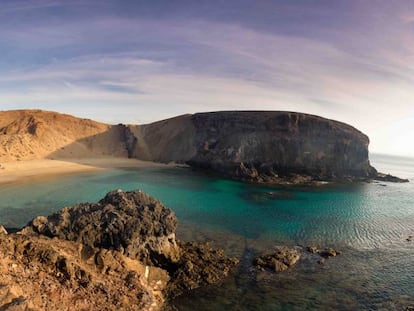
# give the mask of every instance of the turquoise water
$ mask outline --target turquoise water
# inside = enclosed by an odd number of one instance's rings
[[[174,301],[175,307],[180,310],[273,310],[338,309],[342,310],[371,309],[401,310],[414,303],[414,242],[409,243],[405,239],[410,235],[414,235],[414,159],[374,155],[371,158],[374,165],[381,171],[412,179],[410,184],[377,183],[334,186],[295,188],[280,187],[274,188],[254,185],[202,175],[187,168],[153,168],[134,170],[114,170],[97,173],[76,175],[15,185],[2,185],[0,189],[0,222],[8,227],[20,227],[36,215],[46,215],[67,205],[83,202],[99,200],[108,191],[119,188],[124,190],[141,189],[158,198],[175,211],[180,223],[177,236],[185,240],[211,240],[215,245],[225,248],[228,254],[241,258],[241,266],[222,284],[201,289]],[[335,247],[343,252],[339,257],[330,260],[323,266],[316,264],[316,259],[308,254],[301,263],[287,273],[277,275],[252,271],[250,263],[255,254],[267,251],[276,245],[305,245],[310,244]]]

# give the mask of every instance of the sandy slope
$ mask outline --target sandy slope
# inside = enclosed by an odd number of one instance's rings
[[[0,111],[0,183],[26,181],[32,179],[37,179],[46,176],[75,173],[119,167],[143,167],[161,165],[150,162],[145,162],[127,158],[127,152],[123,136],[122,127],[109,125],[86,119],[81,119],[68,115],[38,110],[20,110],[16,111]]]
[[[120,136],[121,135],[119,127],[105,124],[86,119],[81,119],[68,115],[51,112],[36,110],[21,110],[17,111],[8,111],[0,112],[0,162],[20,160],[27,160],[47,158],[70,158],[108,156],[108,155],[122,157],[126,155],[126,152]]]

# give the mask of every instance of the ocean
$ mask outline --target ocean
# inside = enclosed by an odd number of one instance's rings
[[[410,179],[410,183],[398,184],[382,182],[362,183],[313,187],[272,187],[249,184],[202,174],[187,168],[180,167],[172,168],[116,169],[102,172],[81,174],[17,184],[0,185],[0,223],[7,227],[21,227],[36,215],[47,215],[65,206],[83,202],[94,202],[103,197],[106,192],[119,188],[125,190],[140,189],[159,199],[167,206],[174,210],[179,220],[178,239],[186,240],[211,241],[215,246],[224,248],[227,254],[240,258],[241,263],[224,282],[196,290],[173,301],[172,306],[178,310],[403,310],[414,305],[414,243],[406,240],[410,235],[414,235],[414,159],[373,154],[370,161],[379,171]],[[322,247],[332,247],[341,251],[339,256],[329,259],[322,265],[318,264],[316,255],[305,253],[297,265],[284,273],[257,272],[251,265],[253,258],[259,254],[270,252],[277,246],[299,246],[315,245]]]

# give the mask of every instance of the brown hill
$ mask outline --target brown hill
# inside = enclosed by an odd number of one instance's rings
[[[131,158],[164,163],[172,162],[184,163],[197,168],[207,169],[232,178],[257,182],[282,183],[306,183],[323,180],[365,180],[375,178],[393,181],[389,176],[381,177],[370,164],[368,155],[368,137],[350,125],[316,116],[302,113],[279,111],[227,111],[207,113],[188,114],[144,125],[110,125],[62,114],[37,110],[0,111],[0,162],[37,159],[69,159],[115,157]]]
[[[38,159],[51,157],[62,158],[89,157],[114,156],[126,156],[125,145],[122,138],[123,132],[121,127],[104,124],[87,119],[80,119],[69,115],[52,112],[37,110],[20,110],[16,111],[0,111],[0,161],[9,161]]]

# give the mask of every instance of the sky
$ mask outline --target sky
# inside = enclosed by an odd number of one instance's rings
[[[281,110],[305,112],[349,123],[371,137],[370,151],[414,157],[414,0],[335,0],[208,0],[119,1],[93,0],[0,0],[0,110],[23,109],[31,108],[57,111],[110,123],[127,123],[142,124],[186,113],[222,110]]]

